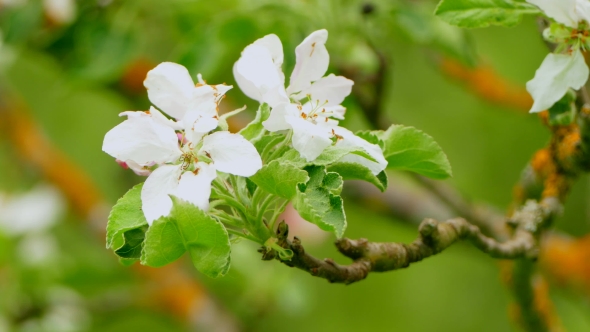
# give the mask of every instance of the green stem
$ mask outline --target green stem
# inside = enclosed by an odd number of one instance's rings
[[[244,233],[240,231],[229,228],[226,228],[227,232],[231,234],[244,238],[256,243],[263,244],[264,242],[254,237]]]
[[[293,130],[289,130],[288,134],[286,135],[284,140],[280,143],[278,145],[275,149],[275,150],[268,159],[268,161],[271,161],[275,159],[280,152],[284,146],[290,142],[293,134]]]
[[[283,202],[278,204],[278,205],[274,210],[273,215],[272,215],[269,227],[271,231],[274,230],[276,222],[276,221],[280,215],[281,214],[283,213],[286,207],[289,202],[288,200],[284,200]]]

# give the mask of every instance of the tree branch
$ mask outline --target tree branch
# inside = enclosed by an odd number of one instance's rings
[[[499,242],[492,238],[485,236],[478,227],[461,218],[450,219],[442,222],[432,219],[425,219],[420,225],[418,238],[410,244],[369,242],[365,239],[353,240],[344,238],[337,241],[336,246],[341,253],[354,261],[348,265],[339,265],[331,259],[320,260],[306,252],[300,240],[296,238],[292,241],[288,241],[288,227],[284,222],[280,224],[277,230],[278,244],[284,248],[293,250],[293,257],[289,260],[282,259],[274,252],[266,252],[262,258],[268,260],[275,258],[291,267],[296,267],[305,271],[312,275],[326,279],[330,282],[350,284],[364,279],[372,272],[385,272],[405,268],[414,263],[441,252],[459,240],[469,240],[472,244],[483,252],[493,257],[507,259],[524,258],[535,259],[538,254],[538,233],[542,228],[552,217],[555,211],[555,202],[549,199],[540,204],[531,200],[508,221],[514,228],[513,236],[507,242]]]

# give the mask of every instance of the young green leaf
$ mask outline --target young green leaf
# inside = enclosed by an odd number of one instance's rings
[[[413,172],[436,179],[443,179],[452,176],[451,167],[447,157],[440,146],[436,143],[432,137],[417,129],[400,125],[392,125],[387,131],[378,133],[379,137],[384,143],[383,153],[388,162],[388,168],[393,169],[412,171]]]
[[[144,246],[141,257],[141,264],[153,267],[160,267],[173,262],[178,259],[186,252],[186,248],[183,242],[183,238],[179,231],[175,221],[169,217],[161,217],[153,222],[145,234]]]
[[[306,168],[310,178],[306,184],[300,184],[296,195],[293,201],[293,205],[303,219],[315,224],[323,230],[334,232],[338,238],[342,237],[347,225],[346,218],[344,211],[342,198],[332,193],[336,188],[342,185],[342,179],[337,180],[334,175],[329,175],[334,173],[326,173],[325,167],[317,166],[311,166]]]
[[[252,142],[255,142],[261,139],[266,131],[263,126],[262,122],[266,121],[270,115],[270,108],[268,104],[265,103],[260,105],[259,109],[258,109],[254,120],[241,130],[239,132],[243,137]]]
[[[376,162],[376,160],[364,150],[358,147],[351,147],[329,146],[314,160],[310,162],[301,157],[298,151],[291,149],[286,152],[279,160],[285,160],[301,168],[311,165],[324,166],[334,163],[341,159],[348,154],[353,154],[358,155],[371,161]]]
[[[149,227],[145,226],[127,231],[124,234],[125,244],[114,252],[121,258],[126,258],[137,259],[141,257],[142,245],[145,238],[145,233]]]
[[[491,25],[513,26],[519,23],[523,15],[528,14],[540,14],[539,9],[533,5],[524,2],[520,2],[512,0],[442,0],[436,9],[435,14],[450,24],[465,28],[476,28],[487,27]]]
[[[296,193],[298,183],[304,183],[309,179],[306,172],[289,162],[275,160],[264,166],[253,176],[249,179],[264,190],[270,193],[290,200]]]
[[[108,219],[107,227],[106,248],[112,248],[116,251],[127,245],[127,251],[131,245],[127,241],[132,238],[128,239],[125,233],[136,229],[141,229],[147,226],[147,222],[141,208],[141,200],[140,196],[143,183],[142,183],[135,186],[131,189],[121,198],[117,202],[112,209]]]
[[[339,162],[328,166],[328,171],[338,173],[345,180],[362,180],[370,183],[376,186],[380,191],[384,192],[387,187],[388,183],[388,179],[386,173],[383,171],[378,174],[379,175],[374,175],[370,169],[362,165],[357,163],[345,162]]]
[[[194,266],[202,273],[213,278],[225,275],[229,269],[231,248],[228,234],[224,226],[197,207],[190,203],[171,196],[173,203],[173,207],[169,216],[156,220],[148,230],[144,244],[144,249],[141,259],[143,264],[156,267],[167,264],[179,258],[185,251],[189,252]]]

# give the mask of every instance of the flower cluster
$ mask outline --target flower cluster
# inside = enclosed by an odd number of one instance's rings
[[[548,55],[543,62],[532,80],[527,83],[527,89],[533,97],[534,103],[530,112],[535,113],[548,109],[561,99],[569,89],[579,89],[587,82],[590,71],[585,62],[582,52],[588,48],[588,39],[590,23],[590,0],[526,0],[537,6],[549,17],[553,19],[556,23],[546,30],[544,35],[547,40],[558,44],[555,52]]]
[[[342,127],[338,126],[339,121],[344,119],[345,108],[341,104],[350,93],[354,82],[342,76],[329,75],[324,77],[329,65],[329,55],[325,46],[328,36],[327,30],[319,30],[310,34],[295,50],[296,63],[290,78],[290,85],[285,89],[285,76],[282,71],[283,55],[281,40],[275,35],[271,34],[259,39],[245,48],[233,69],[235,79],[242,91],[251,98],[269,105],[272,109],[270,116],[263,124],[269,132],[292,130],[292,146],[308,161],[313,161],[329,146],[334,144],[338,146],[357,147],[366,151],[375,161],[371,161],[356,155],[346,155],[342,161],[356,162],[369,168],[376,175],[386,167],[387,163],[379,146],[370,143]]]
[[[103,150],[141,175],[149,175],[141,191],[142,208],[148,223],[168,214],[173,206],[169,195],[173,195],[192,203],[204,210],[208,209],[212,182],[217,176],[217,171],[242,176],[253,176],[262,166],[262,161],[254,146],[240,135],[222,131],[215,131],[218,127],[218,104],[231,86],[206,84],[199,75],[199,82],[195,85],[185,67],[174,63],[165,62],[159,65],[148,73],[144,84],[148,90],[148,97],[155,106],[146,112],[124,112],[120,115],[128,118],[106,134],[103,145]],[[164,112],[173,118],[165,117]]]

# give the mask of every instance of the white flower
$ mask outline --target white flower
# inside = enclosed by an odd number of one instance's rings
[[[563,34],[568,37],[547,40],[558,43],[558,50],[566,49],[563,54],[549,54],[536,72],[534,78],[527,83],[527,89],[535,100],[530,112],[535,113],[549,109],[565,95],[570,88],[576,90],[581,88],[588,81],[589,70],[581,50],[584,42],[581,36],[581,32],[577,31],[581,23],[590,24],[590,0],[526,0],[537,6],[548,16],[568,28],[563,28]],[[544,34],[548,38],[552,35],[552,30],[547,29]],[[574,29],[570,34],[570,29]]]
[[[535,76],[531,81],[527,82],[526,88],[534,99],[534,103],[530,112],[535,113],[543,111],[550,108],[566,94],[569,88],[576,90],[581,88],[587,81],[589,73],[588,67],[580,50],[575,50],[572,55],[566,54],[549,54],[536,72]]]
[[[243,176],[253,176],[262,166],[262,161],[254,146],[240,135],[222,131],[209,134],[218,125],[217,104],[223,95],[230,87],[224,85],[207,86],[199,76],[200,83],[195,87],[185,68],[174,63],[163,63],[150,72],[145,82],[151,100],[164,111],[174,116],[178,121],[170,120],[153,107],[147,112],[124,112],[119,114],[128,118],[106,134],[103,144],[103,150],[131,168],[138,174],[149,174],[141,193],[143,211],[149,224],[160,217],[168,215],[172,207],[172,202],[169,195],[173,195],[190,202],[204,210],[208,209],[211,190],[211,183],[217,176],[217,171]],[[148,167],[159,165],[151,174]]]
[[[6,234],[15,236],[30,233],[41,232],[51,227],[59,220],[65,209],[65,202],[60,192],[54,187],[47,185],[39,185],[30,191],[24,194],[16,196],[11,196],[0,194],[0,230]]]
[[[266,129],[272,132],[293,129],[292,145],[307,161],[314,161],[324,149],[333,144],[333,138],[350,139],[352,145],[358,141],[349,136],[345,137],[336,133],[342,128],[338,127],[338,120],[344,120],[345,108],[339,104],[351,93],[353,81],[341,76],[329,75],[324,77],[329,65],[329,55],[325,46],[328,36],[327,30],[318,30],[309,35],[296,49],[296,65],[291,75],[289,88],[284,89],[284,75],[281,68],[283,60],[282,44],[276,35],[268,35],[247,46],[233,68],[235,79],[241,89],[247,96],[260,102],[269,104],[272,108],[270,116],[263,124]],[[364,164],[372,162],[360,157],[357,162]],[[379,165],[380,170],[376,174],[385,168],[386,162]],[[385,160],[380,152],[379,160]],[[362,145],[371,144],[365,141]]]
[[[590,23],[590,0],[528,0],[526,1],[537,6],[548,16],[558,22],[572,28],[578,28],[579,22],[584,21]]]
[[[61,25],[66,24],[71,22],[75,19],[76,15],[76,4],[74,0],[43,0],[43,3],[46,15],[54,22]]]
[[[183,119],[188,112],[198,112],[203,103],[212,101],[218,102],[231,87],[223,84],[211,86],[206,84],[199,75],[199,83],[195,85],[187,69],[183,66],[175,63],[167,62],[163,62],[149,72],[148,73],[143,85],[148,89],[148,96],[151,102],[162,111],[179,120]]]

